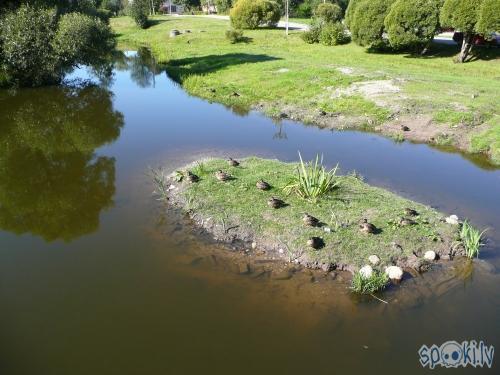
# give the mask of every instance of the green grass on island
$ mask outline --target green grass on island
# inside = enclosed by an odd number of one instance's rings
[[[464,151],[487,153],[493,162],[500,164],[500,103],[499,96],[500,71],[499,48],[481,49],[481,58],[465,64],[455,64],[452,57],[458,52],[456,47],[434,45],[425,57],[402,53],[371,53],[353,43],[341,46],[308,45],[300,37],[301,31],[291,31],[289,37],[285,37],[284,30],[265,29],[243,31],[247,42],[232,44],[225,38],[225,32],[230,26],[228,21],[201,17],[179,17],[157,16],[151,18],[151,27],[141,31],[129,17],[112,18],[111,22],[121,48],[150,47],[158,62],[191,94],[245,110],[258,106],[269,115],[277,115],[285,109],[296,110],[295,118],[308,123],[322,123],[317,114],[321,110],[341,118],[341,126],[371,128],[393,136],[438,143],[446,138],[446,144],[458,146]],[[424,124],[431,123],[431,130],[440,134],[431,136],[411,131],[395,135],[390,131],[385,131],[385,125],[390,119],[406,117],[426,115]],[[168,38],[171,29],[192,31],[173,38]],[[362,87],[366,82],[375,83],[375,95],[371,86]]]
[[[433,250],[442,256],[448,255],[459,237],[458,227],[443,222],[443,215],[431,208],[402,198],[383,189],[370,186],[354,175],[336,176],[337,187],[315,202],[305,200],[294,194],[287,196],[281,190],[295,174],[298,164],[255,158],[241,160],[240,167],[230,167],[226,160],[210,159],[194,164],[179,171],[167,180],[176,188],[168,188],[166,183],[163,188],[171,202],[180,206],[198,223],[219,239],[228,241],[239,239],[248,242],[256,241],[257,248],[291,261],[298,259],[300,263],[320,267],[324,265],[350,266],[351,271],[367,263],[369,255],[376,255],[381,259],[380,268],[396,263],[403,266],[417,267],[423,262],[424,251]],[[419,215],[412,218],[416,223],[409,226],[397,225],[401,217],[405,217],[405,208],[415,209]],[[376,234],[363,233],[358,225],[363,218],[375,225],[378,230]],[[177,181],[175,177],[190,170],[201,178],[198,182]],[[301,221],[305,212],[319,219],[322,224],[317,227],[308,227]],[[315,250],[306,245],[310,237],[321,237],[325,247]],[[277,209],[270,208],[267,203],[270,197],[282,198],[287,205]],[[219,182],[213,174],[220,169],[235,177],[227,182]],[[272,186],[271,190],[263,191],[256,188],[256,182],[263,179]]]

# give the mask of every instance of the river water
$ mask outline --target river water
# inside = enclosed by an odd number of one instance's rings
[[[448,340],[482,340],[500,350],[500,172],[479,158],[470,160],[460,154],[441,151],[425,145],[398,143],[370,133],[324,130],[289,121],[277,123],[257,113],[241,113],[188,95],[143,52],[126,54],[116,63],[113,78],[96,86],[74,81],[90,77],[83,68],[70,76],[71,86],[0,92],[0,375],[268,374],[357,374],[362,372],[419,374],[423,372],[417,352],[421,345],[440,344]],[[367,182],[472,221],[477,227],[488,227],[488,240],[477,262],[458,261],[440,266],[381,295],[389,304],[370,298],[355,298],[349,293],[345,275],[330,276],[304,270],[283,278],[287,265],[246,256],[216,243],[193,230],[188,220],[155,199],[148,167],[164,167],[167,172],[199,157],[210,155],[241,157],[249,154],[295,162],[298,150],[308,159],[320,152],[329,165],[339,163],[343,171],[358,171]],[[498,373],[498,359],[485,372]],[[471,368],[448,370],[461,373],[475,370]]]

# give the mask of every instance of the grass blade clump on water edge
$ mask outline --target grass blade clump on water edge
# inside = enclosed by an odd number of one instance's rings
[[[317,154],[314,162],[304,163],[304,162],[299,151],[300,164],[297,168],[296,175],[283,187],[283,191],[288,195],[295,192],[301,198],[315,201],[319,198],[325,195],[335,188],[338,184],[336,180],[336,174],[338,167],[338,163],[335,168],[329,171],[322,165],[323,160]]]
[[[155,190],[154,190],[153,194],[158,195],[158,200],[160,200],[164,201],[168,199],[168,188],[166,182],[166,177],[164,171],[160,168],[156,169],[152,168],[150,168],[150,172],[153,179],[153,182],[155,186]]]
[[[466,219],[462,225],[461,231],[460,233],[460,237],[465,248],[467,258],[479,257],[479,250],[482,245],[483,236],[486,231],[486,229],[481,232],[477,229],[472,226]]]
[[[385,273],[376,271],[369,277],[363,276],[359,271],[354,274],[352,281],[351,290],[356,293],[361,294],[371,294],[384,289],[389,281],[388,277]]]

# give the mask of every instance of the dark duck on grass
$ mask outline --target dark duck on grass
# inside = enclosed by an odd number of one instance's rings
[[[322,239],[318,237],[312,237],[307,241],[307,245],[312,248],[315,249],[320,249],[322,246],[323,248],[324,243]]]
[[[285,204],[285,202],[277,198],[273,197],[269,199],[267,203],[268,205],[269,206],[276,209],[279,208],[283,207]]]
[[[368,222],[367,219],[363,219],[359,225],[360,231],[367,234],[375,234],[377,230],[377,228],[373,224]]]
[[[232,158],[228,158],[228,160],[227,160],[229,165],[233,167],[236,167],[240,165],[240,163],[236,160],[235,160]]]
[[[231,179],[231,176],[227,173],[221,170],[219,170],[215,173],[215,177],[220,181],[223,182],[227,181]]]
[[[256,187],[261,190],[269,190],[271,188],[270,184],[261,179],[261,180],[256,183]]]
[[[312,226],[313,227],[318,226],[319,222],[319,220],[311,215],[310,215],[307,213],[305,213],[302,220],[303,220],[304,224],[308,226]]]
[[[195,183],[199,181],[199,177],[191,172],[192,171],[188,171],[187,173],[186,180],[190,183]]]

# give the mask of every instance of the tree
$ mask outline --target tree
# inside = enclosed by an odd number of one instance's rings
[[[345,14],[344,23],[350,30],[352,21],[354,19],[354,15],[358,5],[365,0],[350,0],[346,9]]]
[[[475,40],[479,35],[489,39],[491,31],[498,31],[499,0],[445,0],[440,15],[440,19],[442,26],[452,28],[463,33],[463,39],[461,49],[457,61],[462,63],[466,61],[470,55]]]
[[[214,3],[217,9],[217,13],[228,13],[232,6],[232,0],[214,0]]]
[[[315,17],[321,20],[326,23],[330,23],[339,22],[342,18],[342,10],[339,5],[330,3],[321,3],[316,8],[314,13]]]
[[[115,44],[112,32],[109,26],[99,19],[82,13],[71,13],[60,15],[53,9],[38,8],[28,5],[23,5],[15,11],[9,13],[0,20],[0,66],[10,83],[23,86],[38,86],[49,84],[59,83],[64,75],[80,64],[99,67],[109,58]]]
[[[149,0],[133,0],[133,2],[129,4],[128,12],[130,16],[140,28],[145,29],[148,25],[148,17],[150,6]]]
[[[397,0],[391,7],[389,12],[384,21],[385,27],[390,45],[395,49],[412,48],[426,48],[440,28],[439,15],[443,0]]]
[[[379,49],[386,46],[386,42],[383,37],[385,29],[384,24],[385,17],[389,11],[390,7],[394,2],[394,0],[362,0],[355,7],[354,15],[350,21],[350,32],[351,30],[353,40],[361,46],[368,46],[372,48]]]

